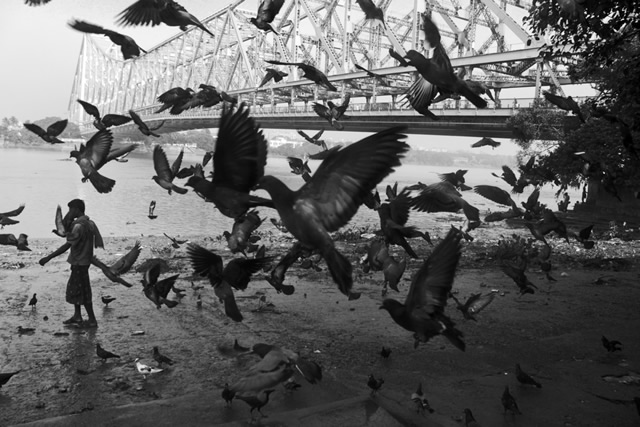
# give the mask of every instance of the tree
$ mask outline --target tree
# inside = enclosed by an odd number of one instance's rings
[[[538,162],[540,167],[554,170],[561,185],[576,185],[587,182],[598,182],[610,193],[616,193],[616,187],[640,185],[640,146],[636,143],[640,129],[640,25],[640,2],[633,0],[540,0],[535,2],[525,20],[536,35],[550,35],[550,43],[542,49],[543,56],[568,64],[570,77],[577,82],[594,82],[599,94],[581,107],[587,122],[574,129],[561,126],[556,117],[544,111],[544,102],[538,102],[530,109],[522,110],[510,121],[517,133],[516,142],[525,150],[538,150],[538,154],[548,151]],[[540,139],[542,133],[555,136],[554,141],[532,144],[533,140]],[[577,157],[576,152],[586,152]]]

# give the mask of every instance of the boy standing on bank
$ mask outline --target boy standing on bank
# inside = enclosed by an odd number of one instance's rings
[[[96,225],[85,213],[85,203],[79,199],[74,199],[68,203],[69,210],[63,221],[67,230],[67,242],[50,254],[40,259],[39,264],[43,266],[52,259],[70,250],[67,261],[71,266],[71,274],[68,281],[66,291],[66,302],[74,305],[74,315],[62,323],[66,325],[74,324],[82,327],[91,328],[97,327],[97,321],[93,310],[91,285],[88,272],[93,255],[94,248],[104,248],[102,237]],[[88,318],[88,322],[83,322],[81,311],[81,306],[85,307]]]

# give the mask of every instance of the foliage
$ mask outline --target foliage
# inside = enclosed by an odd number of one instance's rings
[[[545,101],[540,101],[531,109],[523,109],[510,121],[517,134],[516,141],[528,154],[548,154],[538,158],[538,164],[557,173],[561,183],[565,185],[576,185],[587,180],[584,174],[585,162],[575,155],[576,152],[586,152],[590,158],[596,159],[603,176],[612,180],[615,185],[640,185],[640,169],[638,160],[630,157],[629,151],[623,146],[621,128],[628,125],[635,142],[640,128],[640,21],[640,2],[633,0],[536,0],[524,20],[537,35],[549,35],[551,44],[543,47],[543,56],[568,64],[570,77],[575,81],[593,82],[599,92],[598,96],[581,106],[582,112],[587,118],[586,123],[573,130],[566,129],[559,121],[565,112],[552,113],[543,109]],[[543,132],[548,130],[556,141],[532,141],[543,139]]]

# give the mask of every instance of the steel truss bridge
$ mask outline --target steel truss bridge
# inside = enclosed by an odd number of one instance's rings
[[[401,123],[408,124],[410,133],[511,137],[505,121],[516,109],[539,97],[542,85],[560,86],[568,81],[564,68],[538,57],[543,41],[532,38],[519,23],[531,4],[530,0],[382,0],[375,1],[385,12],[386,28],[377,21],[367,21],[355,0],[287,0],[273,24],[278,33],[264,33],[248,22],[257,11],[241,9],[244,0],[238,0],[201,21],[215,34],[215,38],[194,27],[167,40],[137,59],[123,61],[117,46],[104,44],[106,39],[84,35],[69,105],[69,119],[79,124],[82,134],[94,133],[92,120],[75,100],[82,99],[96,105],[101,112],[125,114],[132,108],[150,125],[165,121],[159,133],[217,127],[220,105],[206,109],[191,109],[179,115],[153,113],[161,106],[156,97],[174,86],[197,88],[202,83],[212,85],[250,105],[252,113],[264,128],[317,129],[331,126],[313,113],[310,103],[341,99],[347,92],[351,94],[351,103],[347,113],[352,119],[343,121],[346,131],[374,131]],[[403,102],[403,94],[417,76],[413,67],[399,67],[388,51],[390,47],[402,54],[412,48],[429,56],[429,46],[424,43],[421,13],[430,12],[442,35],[442,41],[454,67],[466,67],[467,76],[492,88],[496,98],[486,109],[478,109],[465,101],[446,100],[431,107],[440,120],[434,121],[420,115]],[[300,77],[298,67],[270,65],[264,61],[272,59],[289,62],[306,62],[323,71],[339,92],[330,92]],[[501,89],[531,86],[533,98],[527,100],[499,99]],[[267,66],[279,68],[290,75],[278,83],[271,82],[256,90]],[[114,134],[135,139],[144,138],[132,124],[114,128]],[[355,68],[356,63],[384,77],[372,78]]]

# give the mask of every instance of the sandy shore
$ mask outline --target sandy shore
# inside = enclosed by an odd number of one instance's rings
[[[468,351],[462,353],[440,337],[414,350],[411,334],[397,326],[380,307],[382,272],[364,274],[359,266],[354,268],[355,288],[363,294],[359,301],[349,301],[338,292],[323,263],[321,272],[300,269],[297,263],[287,274],[286,282],[297,287],[293,296],[278,295],[260,275],[245,292],[235,293],[246,320],[238,324],[226,318],[209,282],[193,277],[184,246],[173,250],[165,237],[141,236],[143,251],[134,268],[150,257],[166,258],[173,274],[181,273],[177,286],[188,290],[175,309],[157,309],[141,294],[140,273],[130,272],[125,277],[135,286],[131,289],[109,282],[96,267],[90,270],[99,329],[80,330],[63,326],[61,322],[70,316],[73,308],[64,302],[64,291],[69,269],[63,255],[41,268],[37,259],[61,245],[62,239],[29,240],[33,252],[17,252],[14,247],[0,246],[0,342],[0,372],[23,370],[0,390],[0,425],[16,424],[50,417],[217,390],[237,378],[243,367],[217,353],[216,346],[238,339],[243,346],[265,341],[295,349],[319,362],[325,371],[323,383],[313,386],[299,379],[303,389],[290,397],[279,388],[264,412],[299,408],[367,392],[366,380],[370,372],[385,379],[384,391],[409,409],[414,407],[409,397],[420,381],[435,413],[426,416],[444,425],[459,426],[463,409],[469,407],[482,426],[637,426],[639,418],[635,406],[623,404],[639,394],[640,350],[638,304],[640,297],[637,254],[640,244],[616,239],[599,242],[591,252],[552,238],[555,283],[548,283],[537,267],[530,267],[530,279],[540,287],[536,294],[519,297],[515,285],[501,272],[492,256],[499,236],[522,231],[491,223],[474,232],[475,242],[466,243],[454,288],[459,298],[496,288],[501,294],[474,322],[466,320],[450,305],[448,312],[464,333]],[[133,360],[138,357],[153,366],[152,346],[176,361],[175,365],[146,381],[136,372]],[[248,407],[236,401],[232,410],[224,410],[222,401],[211,402],[211,423],[248,419]],[[104,262],[111,263],[132,246],[137,238],[106,238],[106,249],[96,253]],[[292,242],[284,233],[270,232],[262,236],[270,254],[281,256]],[[508,384],[524,415],[503,415],[500,397]],[[513,375],[516,362],[543,384],[542,390],[520,386]],[[182,236],[231,258],[224,241],[213,238]],[[367,245],[367,240],[337,243],[355,264]],[[422,261],[411,259],[397,295],[392,290],[388,296],[402,300],[407,293],[410,277]],[[103,364],[94,353],[96,342],[122,357]],[[599,340],[602,335],[623,342],[623,351],[608,354]],[[416,240],[411,243],[419,254],[426,256],[432,247]],[[608,376],[630,374],[634,379],[630,385],[614,381]],[[389,360],[383,360],[379,354],[382,344],[393,349]],[[27,305],[32,294],[37,292],[39,303],[33,312]],[[449,224],[443,222],[432,234],[443,238]],[[105,309],[99,296],[111,295],[117,299]],[[264,295],[273,306],[260,310],[259,298]],[[34,333],[20,334],[17,327],[36,328]],[[617,404],[595,395],[623,401]],[[203,299],[202,308],[197,307],[198,295]]]

